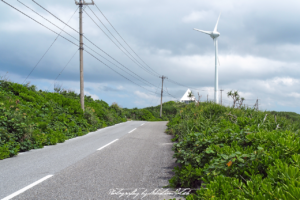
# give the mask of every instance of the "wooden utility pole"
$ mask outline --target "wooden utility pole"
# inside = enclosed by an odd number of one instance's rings
[[[160,119],[162,116],[162,104],[163,90],[163,85],[164,79],[167,79],[167,77],[163,76],[159,78],[163,79],[162,80],[162,84],[161,93],[161,102],[160,115]]]
[[[259,106],[258,108],[259,102],[258,104],[259,99],[257,99],[255,104],[254,107],[255,108],[257,109],[255,110],[259,110]]]
[[[222,104],[222,92],[225,91],[221,89],[220,92],[221,90],[221,106]]]
[[[198,105],[200,102],[200,98],[201,100],[202,94],[201,97],[198,91],[198,93]]]
[[[94,1],[92,0],[92,3],[87,3],[83,0],[79,0],[79,2],[76,0],[75,0],[75,4],[78,5],[79,5],[79,28],[80,46],[79,50],[80,48],[80,101],[82,110],[84,110],[84,81],[83,64],[83,49],[84,51],[83,44],[83,32],[82,19],[82,15],[83,11],[82,9],[83,5],[94,5]]]

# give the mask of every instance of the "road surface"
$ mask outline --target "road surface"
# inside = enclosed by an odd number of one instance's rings
[[[129,199],[164,199],[175,198],[166,192],[171,191],[161,187],[168,185],[168,181],[173,175],[172,170],[175,164],[173,157],[171,137],[164,133],[167,122],[150,122],[132,121],[123,123],[96,131],[81,137],[78,137],[57,145],[44,147],[43,149],[34,150],[0,161],[0,199],[43,199],[47,200],[60,199]]]

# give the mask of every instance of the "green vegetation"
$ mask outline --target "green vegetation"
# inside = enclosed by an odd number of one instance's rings
[[[46,145],[55,145],[73,137],[80,136],[103,127],[126,121],[125,115],[122,108],[115,104],[109,106],[105,101],[95,100],[88,96],[85,97],[85,112],[81,110],[79,99],[79,95],[71,91],[67,91],[56,88],[56,93],[37,91],[35,85],[22,85],[3,80],[0,80],[0,160],[16,155],[20,152],[27,151],[33,149],[41,148]]]
[[[124,109],[125,115],[129,118],[135,120],[157,121],[168,121],[174,118],[176,115],[179,109],[185,106],[186,104],[176,102],[172,101],[167,102],[163,103],[163,109],[162,118],[160,118],[160,105],[153,107],[147,107],[143,109],[134,108],[132,109]]]
[[[297,126],[299,130],[300,128],[300,115],[294,112],[281,112],[271,111],[270,113],[274,115],[275,115],[279,116],[284,117],[291,120],[293,123],[298,124]]]
[[[237,108],[231,108],[222,106],[212,103],[202,103],[198,105],[191,104],[180,110],[174,118],[169,122],[167,132],[173,135],[176,142],[173,147],[175,157],[180,166],[175,168],[175,176],[169,182],[171,187],[192,188],[198,188],[195,192],[187,197],[186,200],[207,199],[255,199],[259,200],[268,199],[300,199],[300,164],[299,115],[291,113],[263,112],[245,108],[241,106]]]
[[[194,193],[188,196],[186,200],[207,199],[289,199],[293,200],[300,199],[300,115],[290,112],[263,112],[242,107],[242,99],[234,92],[228,95],[235,101],[233,109],[212,103],[189,104],[189,105],[171,101],[163,104],[163,118],[159,119],[160,106],[137,109],[122,109],[115,102],[110,106],[103,101],[94,100],[90,97],[85,96],[85,111],[80,110],[79,95],[71,91],[65,91],[60,88],[56,88],[54,93],[37,90],[35,86],[25,85],[0,80],[0,159],[4,159],[32,149],[41,148],[46,145],[54,145],[74,137],[83,135],[91,131],[131,119],[138,120],[154,121],[169,120],[167,133],[173,135],[175,143],[173,147],[175,157],[180,165],[174,169],[175,175],[169,182],[171,187],[178,188],[198,188]]]

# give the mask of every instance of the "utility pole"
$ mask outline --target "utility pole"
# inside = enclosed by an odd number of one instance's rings
[[[257,99],[255,105],[253,106],[257,109],[255,110],[259,110],[259,106],[258,108],[259,102],[258,103],[259,99]]]
[[[167,77],[163,76],[159,78],[163,79],[162,80],[162,84],[161,93],[161,102],[160,115],[160,119],[162,116],[162,104],[163,90],[163,85],[164,79],[167,79]]]
[[[207,95],[207,103],[208,101],[208,93]]]
[[[198,93],[198,105],[200,102],[200,98],[201,100],[202,94],[201,97],[198,91]]]
[[[80,40],[80,75],[80,101],[82,110],[84,111],[84,82],[83,65],[83,49],[84,51],[83,44],[83,34],[82,17],[83,12],[82,9],[83,5],[94,5],[94,1],[92,0],[92,3],[87,3],[83,0],[79,0],[79,2],[76,0],[75,0],[75,4],[78,5],[79,5],[79,28],[80,34],[79,32]]]
[[[220,92],[221,90],[221,106],[222,104],[222,92],[225,91],[221,89]]]

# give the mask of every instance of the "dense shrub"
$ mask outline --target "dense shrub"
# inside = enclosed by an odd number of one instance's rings
[[[176,175],[169,181],[171,187],[182,187],[199,188],[195,193],[187,197],[188,200],[199,199],[300,199],[300,154],[300,131],[297,124],[286,118],[273,114],[270,112],[263,112],[245,108],[237,109],[222,106],[212,103],[203,103],[198,106],[191,104],[180,110],[178,114],[169,122],[167,133],[173,134],[175,143],[173,147],[175,157],[180,166],[174,169]]]
[[[163,103],[162,119],[161,117],[160,119],[160,105],[153,107],[148,107],[141,109],[136,108],[130,109],[124,109],[125,114],[127,118],[135,120],[157,121],[168,121],[174,118],[179,109],[185,106],[185,104],[178,102],[170,101]]]
[[[60,90],[56,93],[37,91],[35,86],[23,85],[2,80],[0,80],[0,159],[2,159],[16,155],[20,152],[27,151],[31,149],[41,148],[45,145],[54,145],[63,142],[68,139],[73,137],[80,136],[103,127],[126,121],[122,108],[116,108],[116,105],[109,106],[107,103],[101,100],[93,100],[90,96],[85,96],[85,111],[83,112],[80,105],[79,95],[72,91]]]

